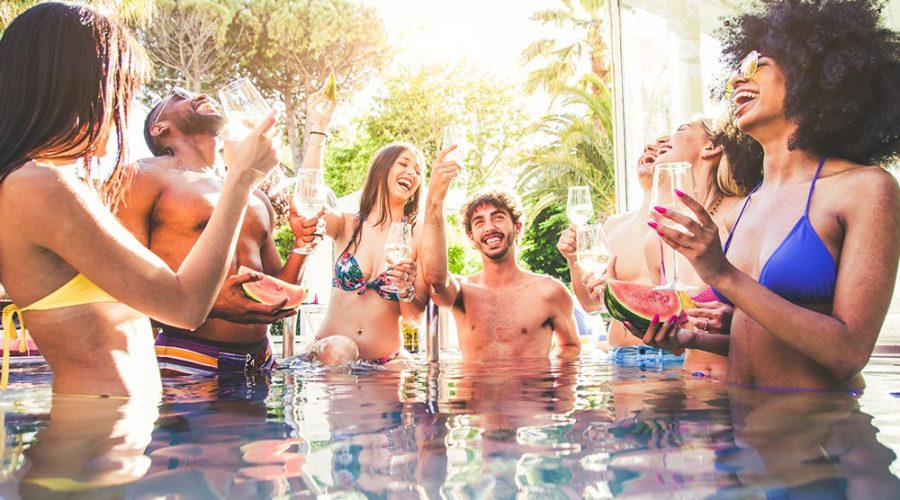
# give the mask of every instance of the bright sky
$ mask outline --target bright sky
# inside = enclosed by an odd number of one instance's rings
[[[374,7],[384,20],[390,43],[399,49],[398,62],[413,64],[426,61],[454,63],[462,59],[470,60],[494,69],[499,74],[522,74],[522,69],[518,64],[519,55],[528,44],[553,33],[537,22],[529,20],[531,13],[560,5],[558,1],[546,0],[362,0],[364,4]]]

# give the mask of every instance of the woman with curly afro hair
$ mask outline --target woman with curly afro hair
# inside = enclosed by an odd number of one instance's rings
[[[660,226],[657,230],[664,241],[688,258],[703,281],[713,286],[721,298],[732,301],[735,309],[729,335],[696,333],[678,328],[679,318],[661,319],[644,332],[635,332],[661,346],[696,348],[728,354],[728,379],[755,386],[821,389],[859,389],[865,385],[860,372],[869,360],[889,306],[900,254],[900,191],[896,180],[880,166],[897,158],[900,147],[900,35],[881,25],[882,3],[873,1],[801,0],[768,0],[757,5],[755,10],[727,21],[724,32],[724,59],[737,70],[728,83],[738,127],[759,142],[764,149],[763,180],[748,196],[723,247],[715,224],[702,206],[688,196],[678,196],[697,215],[697,222],[660,206],[654,219],[668,218],[686,226],[689,234]]]

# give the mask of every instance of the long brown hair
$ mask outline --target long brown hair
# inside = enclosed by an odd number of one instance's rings
[[[133,170],[125,168],[127,149],[126,130],[131,100],[148,68],[143,50],[120,24],[84,5],[49,1],[32,7],[11,22],[0,40],[0,173],[0,181],[32,159],[70,153],[84,162],[86,179],[91,180],[91,157],[115,126],[118,147],[115,166],[100,187],[100,197],[108,207],[117,206]]]
[[[357,225],[347,247],[348,249],[351,244],[358,248],[362,222],[370,215],[377,204],[380,210],[380,217],[374,225],[379,225],[388,221],[390,210],[388,198],[388,173],[400,155],[405,151],[411,151],[422,169],[425,167],[423,154],[412,143],[398,142],[387,145],[380,150],[376,154],[368,170],[361,194]],[[407,223],[414,225],[419,212],[422,187],[425,182],[420,182],[415,192],[407,201],[404,207],[404,216]]]

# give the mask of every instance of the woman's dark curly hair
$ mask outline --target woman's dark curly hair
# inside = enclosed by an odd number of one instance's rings
[[[734,69],[745,55],[754,50],[774,59],[784,71],[786,81],[785,116],[796,121],[799,127],[789,143],[789,147],[842,158],[862,164],[883,164],[896,160],[900,149],[900,34],[883,26],[880,17],[884,4],[882,0],[761,0],[750,12],[728,19],[719,34],[723,44],[723,63]]]

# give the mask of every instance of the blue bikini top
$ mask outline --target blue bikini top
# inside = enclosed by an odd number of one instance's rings
[[[826,159],[822,156],[811,183],[804,213],[780,245],[771,255],[760,272],[758,282],[780,296],[794,303],[830,302],[833,298],[837,275],[837,265],[829,251],[810,223],[808,215],[810,203],[817,179]],[[727,254],[733,235],[753,193],[757,191],[763,182],[759,183],[748,195],[736,221],[724,244],[723,250]],[[732,303],[717,291],[712,290],[724,303]]]

